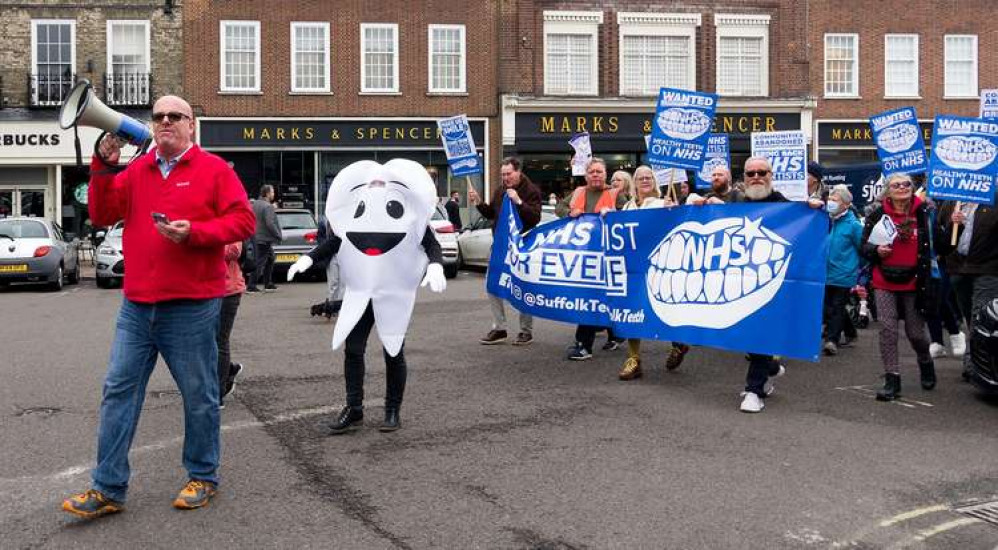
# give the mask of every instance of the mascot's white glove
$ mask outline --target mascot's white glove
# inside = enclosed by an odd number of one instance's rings
[[[420,287],[426,287],[428,284],[433,292],[442,293],[446,288],[447,284],[442,265],[438,263],[432,263],[427,266],[426,273],[421,283]]]
[[[313,260],[307,255],[303,255],[288,269],[287,276],[287,281],[290,282],[296,274],[306,272],[313,264]]]

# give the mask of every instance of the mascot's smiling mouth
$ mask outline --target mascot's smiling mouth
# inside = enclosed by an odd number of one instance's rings
[[[346,235],[350,242],[360,251],[369,256],[378,256],[389,251],[402,241],[406,233],[363,232],[347,232]]]

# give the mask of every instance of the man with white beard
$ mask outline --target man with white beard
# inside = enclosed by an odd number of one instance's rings
[[[768,382],[769,378],[782,376],[785,372],[785,368],[775,356],[748,353],[749,364],[745,389],[742,394],[743,398],[740,408],[741,412],[754,413],[761,412],[764,407],[763,399],[772,393],[774,389]],[[786,197],[772,188],[772,166],[766,157],[754,156],[746,160],[744,172],[745,196],[740,200],[736,199],[729,202],[789,202]],[[811,208],[820,209],[823,203],[819,200],[809,198],[808,204]]]

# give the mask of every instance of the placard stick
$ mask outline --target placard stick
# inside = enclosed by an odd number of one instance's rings
[[[958,234],[957,227],[958,224],[954,223],[953,225],[951,239],[951,246],[956,246],[958,238]],[[962,209],[962,201],[957,201],[954,208],[954,212]]]

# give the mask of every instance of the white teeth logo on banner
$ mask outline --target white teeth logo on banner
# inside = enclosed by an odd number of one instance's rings
[[[711,119],[700,111],[695,109],[673,108],[661,112],[657,120],[658,127],[668,136],[674,139],[689,140],[695,139],[710,129],[712,123]]]
[[[954,169],[979,170],[991,164],[998,155],[998,148],[987,139],[979,137],[952,136],[939,141],[935,146],[935,152],[938,158]]]
[[[880,148],[892,154],[910,149],[917,141],[919,134],[919,128],[912,124],[901,124],[886,129],[880,132],[877,139],[877,143]]]
[[[714,329],[728,328],[765,306],[776,296],[784,281],[792,256],[790,244],[776,233],[761,225],[761,218],[753,221],[746,218],[724,218],[705,224],[687,221],[670,231],[649,257],[650,263],[646,278],[646,287],[652,308],[662,321],[671,326],[692,326]]]

